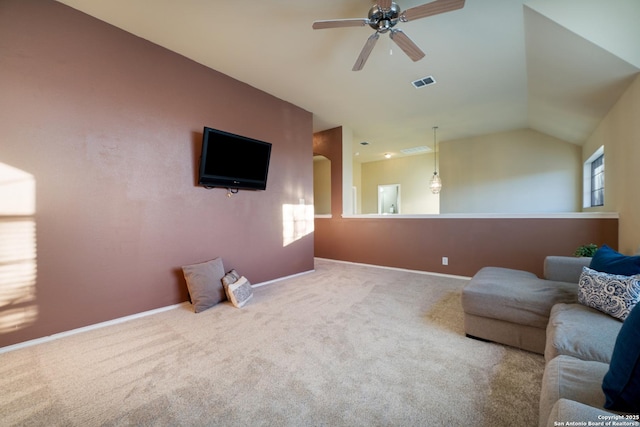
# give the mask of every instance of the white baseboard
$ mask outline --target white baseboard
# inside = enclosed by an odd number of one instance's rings
[[[399,271],[428,275],[443,277],[462,279],[469,279],[472,277],[466,276],[454,275],[441,273],[431,272],[426,271],[409,269],[371,264],[353,262],[349,261],[337,260],[325,258],[315,257],[315,259],[332,262],[364,266]]]
[[[176,304],[126,316],[119,318],[59,333],[3,347],[0,348],[0,354],[27,347],[51,341],[87,331],[93,330],[139,318],[174,309],[183,305],[190,305],[189,301]],[[258,287],[278,282],[284,280],[311,273],[316,270],[311,270],[291,275],[252,285],[252,287]]]
[[[80,333],[105,327],[125,322],[131,320],[174,309],[188,303],[188,302],[181,303],[146,311],[99,323],[47,336],[19,343],[0,348],[0,354],[19,349],[28,347],[62,338]]]
[[[311,273],[315,272],[315,269],[311,269],[306,271],[287,276],[282,277],[275,279],[255,284],[252,284],[252,287],[259,287],[274,283],[285,280],[293,278]]]
[[[166,311],[177,308],[183,305],[190,304],[188,301],[181,303],[146,311],[99,323],[43,337],[0,348],[0,354],[27,347],[47,342],[84,332],[97,329],[116,324]],[[316,259],[333,262],[372,267],[430,275],[468,279],[468,277],[451,275],[399,268],[337,260],[316,257]],[[315,269],[306,271],[251,285],[253,287],[259,287],[290,279],[315,272]]]

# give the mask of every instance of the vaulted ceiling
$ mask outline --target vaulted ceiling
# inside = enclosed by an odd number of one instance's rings
[[[467,0],[463,9],[397,24],[427,55],[421,60],[413,63],[386,34],[381,36],[362,71],[350,71],[367,38],[374,32],[370,27],[312,30],[314,20],[366,17],[373,0],[179,0],[58,0],[70,6],[294,104],[314,114],[314,132],[341,125],[352,130],[355,142],[367,141],[370,145],[360,148],[359,161],[380,160],[385,152],[399,154],[401,149],[433,144],[433,126],[438,126],[439,142],[526,127],[581,145],[640,71],[640,0]],[[436,83],[417,89],[410,82],[431,75]],[[396,0],[403,10],[427,2],[423,0]]]

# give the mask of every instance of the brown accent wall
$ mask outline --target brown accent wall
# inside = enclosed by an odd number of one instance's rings
[[[283,205],[312,199],[312,118],[311,113],[52,0],[5,0],[0,3],[0,162],[34,176],[36,191],[36,277],[30,292],[0,304],[0,347],[184,301],[188,298],[180,266],[221,256],[227,269],[234,268],[256,283],[313,269],[313,233],[285,246],[283,242]],[[202,127],[209,126],[273,143],[267,190],[262,192],[241,191],[229,199],[223,189],[207,190],[196,185]],[[21,315],[35,307],[36,318]],[[9,224],[12,218],[4,217],[0,221]],[[4,282],[0,285],[9,288],[14,283]]]
[[[472,276],[483,266],[495,266],[526,270],[542,276],[544,256],[551,255],[571,256],[577,247],[586,243],[607,244],[615,248],[618,243],[618,219],[516,218],[422,218],[418,219],[372,218],[316,218],[315,223],[315,255],[319,257],[354,262],[465,276]],[[442,265],[442,257],[448,257],[449,265]]]

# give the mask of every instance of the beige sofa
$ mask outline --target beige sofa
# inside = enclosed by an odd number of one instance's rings
[[[616,425],[640,425],[636,422],[625,418],[615,419],[620,415],[604,410],[605,397],[602,388],[602,381],[608,369],[616,338],[623,323],[610,316],[578,303],[578,282],[583,266],[588,266],[592,258],[556,257],[546,257],[544,268],[544,279],[527,272],[494,267],[485,267],[474,276],[462,293],[465,332],[470,337],[504,344],[543,354],[546,362],[540,397],[539,426],[580,425],[605,425],[609,421],[622,423]]]

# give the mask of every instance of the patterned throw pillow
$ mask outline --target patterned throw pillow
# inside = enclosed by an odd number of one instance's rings
[[[234,283],[241,277],[237,272],[235,269],[231,269],[222,279],[222,284],[226,292],[229,285]]]
[[[227,289],[227,294],[228,298],[234,306],[239,308],[244,306],[253,296],[252,288],[250,282],[243,276],[234,283],[229,285]]]
[[[624,321],[634,307],[640,300],[640,275],[629,276],[617,275],[599,272],[591,269],[587,267],[583,267],[583,271],[579,280],[578,299],[581,304],[594,308],[620,320]]]

